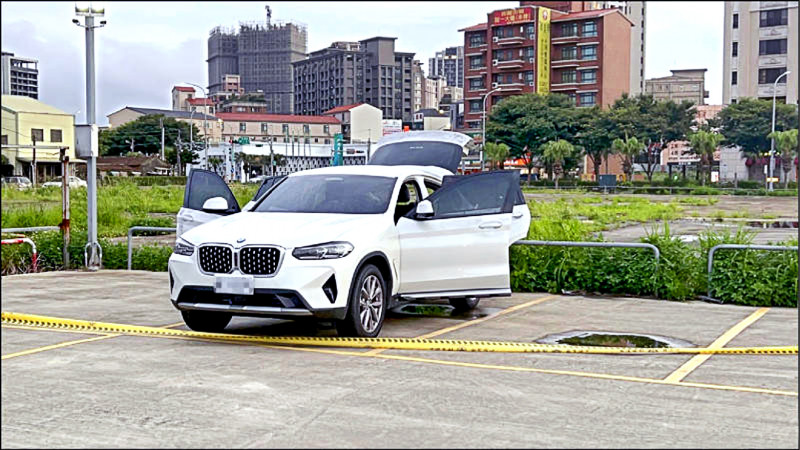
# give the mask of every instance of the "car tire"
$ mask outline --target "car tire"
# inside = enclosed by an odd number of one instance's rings
[[[232,314],[210,311],[181,311],[182,316],[185,323],[191,330],[201,332],[222,332],[232,319]]]
[[[336,322],[338,335],[345,337],[376,337],[380,332],[385,318],[389,295],[383,276],[376,266],[370,264],[363,267],[359,272],[351,288],[348,303],[348,308],[344,319]]]
[[[480,299],[475,297],[463,297],[459,298],[450,298],[449,301],[450,305],[454,307],[455,311],[460,312],[464,312],[472,310],[478,306]]]

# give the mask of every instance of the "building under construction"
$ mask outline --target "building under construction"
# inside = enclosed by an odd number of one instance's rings
[[[307,49],[307,30],[305,24],[276,21],[271,20],[271,10],[267,7],[266,22],[240,22],[238,28],[224,28],[219,26],[212,29],[208,41],[208,67],[209,95],[224,91],[223,79],[225,75],[239,75],[245,93],[263,92],[267,110],[274,113],[292,114],[294,102],[292,62],[304,59]]]

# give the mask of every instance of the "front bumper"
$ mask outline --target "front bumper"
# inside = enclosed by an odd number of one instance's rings
[[[196,251],[192,256],[172,255],[169,260],[170,296],[173,305],[180,310],[200,310],[226,312],[238,315],[283,317],[294,317],[343,318],[346,311],[350,286],[358,260],[352,254],[340,259],[314,261],[298,260],[286,253],[276,274],[268,277],[254,276],[254,295],[214,294],[215,276],[200,272]],[[238,269],[233,270],[232,275],[242,275]]]

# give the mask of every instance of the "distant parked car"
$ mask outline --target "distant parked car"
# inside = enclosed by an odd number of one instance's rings
[[[86,181],[74,176],[70,176],[68,184],[70,188],[87,187]],[[59,176],[53,180],[45,183],[41,186],[46,187],[61,187],[62,183],[62,177]]]
[[[12,187],[20,189],[27,189],[33,186],[29,178],[22,176],[11,176],[9,177],[4,177],[2,183],[4,187]]]

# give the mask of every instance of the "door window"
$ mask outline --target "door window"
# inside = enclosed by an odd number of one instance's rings
[[[517,171],[484,173],[462,177],[444,177],[442,188],[431,195],[430,200],[433,204],[434,214],[434,219],[506,213],[512,212],[514,202],[517,197],[513,189],[518,183],[519,175]]]
[[[215,197],[222,197],[228,202],[228,214],[240,212],[240,208],[233,194],[221,177],[213,172],[201,169],[196,169],[191,172],[189,182],[186,188],[183,206],[186,208],[201,211],[206,200]]]
[[[395,224],[402,217],[409,213],[410,211],[415,210],[416,206],[421,199],[420,191],[415,181],[409,180],[402,185],[399,192],[395,211]]]

